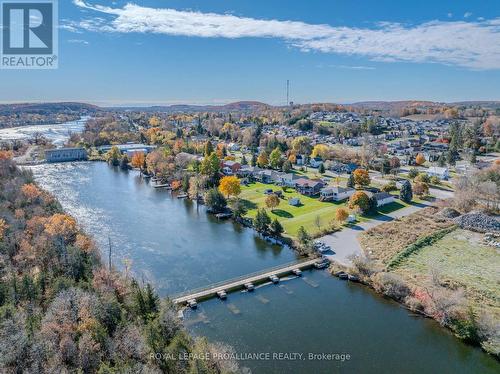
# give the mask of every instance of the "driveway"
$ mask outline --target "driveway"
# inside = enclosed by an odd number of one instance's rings
[[[427,204],[416,204],[414,205],[400,209],[391,213],[377,216],[367,222],[357,224],[351,227],[342,229],[343,230],[319,238],[318,240],[330,246],[333,250],[323,254],[331,261],[335,261],[348,266],[352,263],[348,258],[353,255],[360,255],[362,252],[361,247],[357,238],[360,233],[383,223],[391,221],[394,219],[409,215],[429,205]]]

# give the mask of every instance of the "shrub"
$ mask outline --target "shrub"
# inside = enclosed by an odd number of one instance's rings
[[[373,282],[373,286],[378,292],[382,292],[386,295],[399,301],[403,300],[409,295],[410,291],[409,287],[405,283],[402,278],[394,274],[385,272],[381,272],[372,277]]]

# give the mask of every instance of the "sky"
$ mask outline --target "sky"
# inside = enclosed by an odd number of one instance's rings
[[[500,0],[432,0],[409,1],[377,0],[202,0],[148,0],[122,1],[96,0],[59,0],[59,68],[55,70],[0,70],[0,102],[57,101],[80,101],[103,105],[221,104],[243,100],[254,100],[276,105],[286,104],[286,79],[290,80],[290,99],[297,103],[326,102],[347,103],[372,100],[427,100],[447,102],[471,100],[500,100]]]

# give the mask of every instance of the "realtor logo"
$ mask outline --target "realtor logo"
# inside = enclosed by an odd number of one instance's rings
[[[15,0],[1,1],[1,44],[0,67],[7,69],[52,69],[57,68],[57,1],[41,0],[34,2]]]

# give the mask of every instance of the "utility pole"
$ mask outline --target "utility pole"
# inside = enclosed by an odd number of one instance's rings
[[[108,256],[108,262],[109,270],[111,273],[111,263],[112,249],[111,240],[109,236],[108,237],[108,243],[109,247]]]
[[[287,98],[286,102],[286,106],[288,106],[290,101],[289,100],[289,92],[290,84],[289,80],[287,80],[286,93],[286,98]]]

